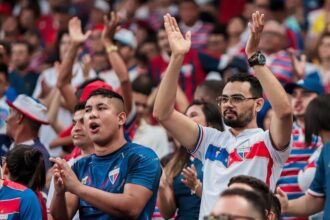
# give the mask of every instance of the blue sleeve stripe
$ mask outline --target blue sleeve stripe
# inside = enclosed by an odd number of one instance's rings
[[[203,139],[204,133],[204,132],[200,125],[198,125],[198,138],[194,148],[193,149],[193,150],[188,151],[192,154],[196,153],[200,147],[201,144]]]

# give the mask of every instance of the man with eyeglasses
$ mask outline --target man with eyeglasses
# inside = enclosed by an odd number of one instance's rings
[[[191,42],[191,36],[189,32],[183,37],[174,18],[169,15],[165,15],[165,26],[172,52],[170,62],[159,88],[154,107],[154,115],[167,130],[184,146],[195,156],[203,162],[204,168],[203,190],[199,220],[210,213],[217,200],[220,193],[226,189],[230,178],[241,174],[253,176],[265,182],[273,190],[281,172],[281,168],[289,156],[291,143],[292,112],[289,100],[284,90],[279,82],[266,66],[264,57],[258,50],[258,45],[262,31],[264,15],[257,12],[252,15],[250,27],[251,33],[246,48],[246,52],[251,66],[256,74],[257,78],[250,75],[236,75],[228,80],[218,101],[225,124],[231,128],[223,132],[217,131],[215,129],[202,127],[174,109],[176,89],[181,65],[185,54],[189,50]],[[262,86],[274,110],[269,131],[257,128],[256,117],[257,112],[261,110],[264,102],[263,97]]]

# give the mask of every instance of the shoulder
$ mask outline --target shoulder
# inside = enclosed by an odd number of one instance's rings
[[[3,185],[4,186],[8,187],[9,188],[14,190],[23,192],[24,191],[28,190],[29,189],[25,186],[21,184],[8,180],[4,180]]]
[[[131,156],[135,155],[139,157],[152,158],[158,158],[156,154],[152,149],[139,144],[133,143],[128,143],[127,142],[128,146],[126,150]]]

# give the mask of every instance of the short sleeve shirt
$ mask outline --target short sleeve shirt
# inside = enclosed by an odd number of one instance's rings
[[[288,147],[283,151],[276,150],[272,145],[269,131],[264,131],[258,128],[252,129],[247,129],[235,136],[228,130],[221,132],[215,129],[206,127],[199,126],[199,137],[195,147],[191,152],[195,156],[203,162],[203,169],[204,173],[203,184],[203,192],[199,219],[203,219],[204,216],[209,214],[222,191],[226,189],[230,178],[239,175],[247,175],[255,177],[265,182],[273,191],[280,174],[283,166],[289,155],[291,146],[291,141]]]
[[[151,216],[155,207],[156,199],[161,173],[161,168],[159,159],[155,153],[151,149],[132,143],[126,143],[124,146],[114,153],[104,156],[96,156],[95,154],[82,158],[74,164],[72,168],[80,181],[85,185],[97,188],[110,193],[123,193],[125,184],[136,184],[144,187],[154,192],[141,213],[138,219],[151,219]],[[107,214],[96,208],[84,200],[80,199],[79,202],[79,211],[80,219],[97,219],[101,220],[106,219],[121,219],[114,216]]]

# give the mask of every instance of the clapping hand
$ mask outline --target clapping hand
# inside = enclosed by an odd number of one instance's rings
[[[113,43],[113,38],[115,34],[118,29],[120,22],[120,18],[116,12],[111,12],[111,19],[109,20],[108,16],[105,15],[104,18],[104,24],[105,26],[102,32],[102,41],[104,45]]]
[[[84,35],[82,31],[81,23],[80,19],[76,17],[72,17],[74,18],[70,19],[68,27],[69,27],[69,34],[72,42],[78,44],[84,43],[87,38],[88,38],[91,33],[91,31],[87,31]]]

